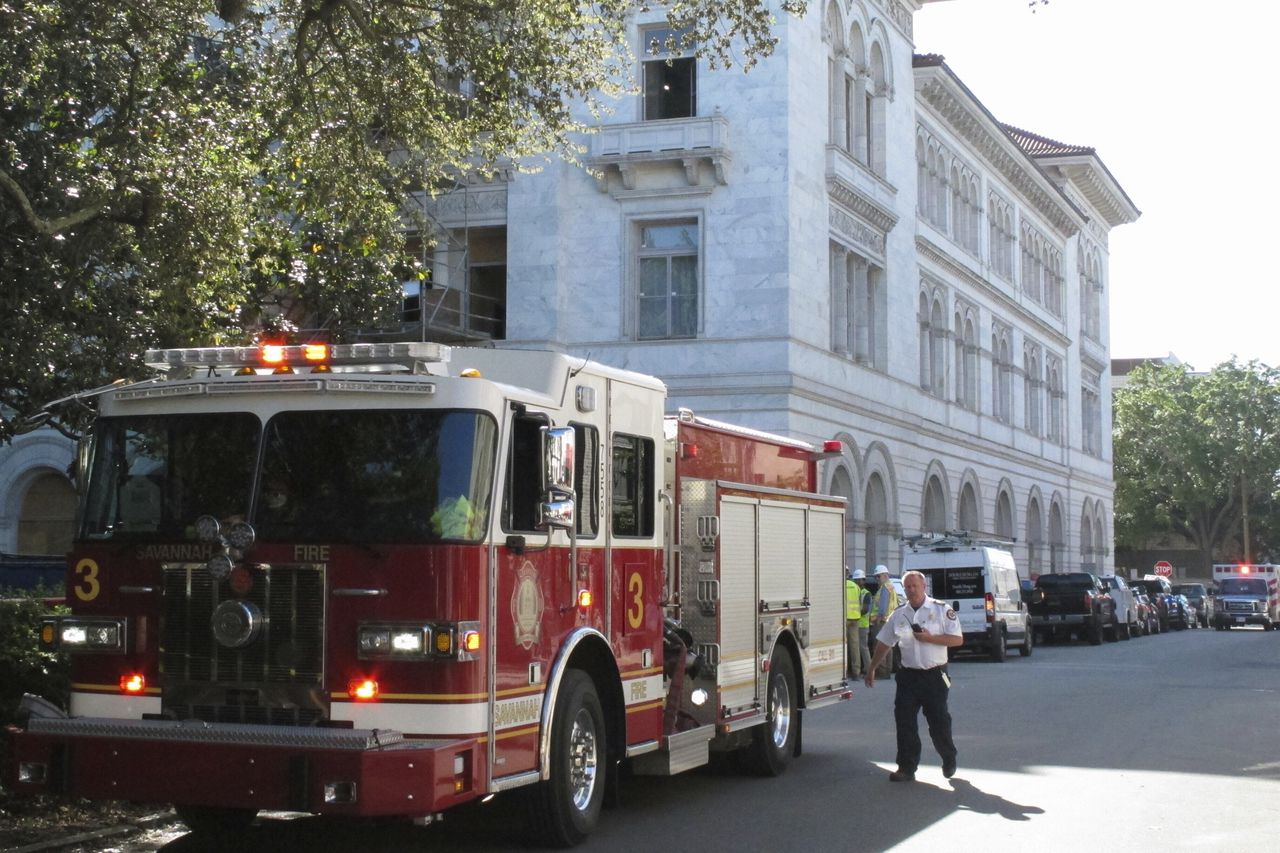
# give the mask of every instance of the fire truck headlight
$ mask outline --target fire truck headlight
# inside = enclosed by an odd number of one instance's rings
[[[235,565],[232,560],[226,553],[216,554],[207,562],[207,568],[210,574],[215,580],[220,581],[225,580],[230,574]]]
[[[41,628],[41,640],[45,645],[60,646],[66,651],[77,652],[119,652],[124,650],[124,620],[118,619],[63,617],[59,620],[43,622]]]
[[[421,654],[423,647],[423,630],[398,631],[391,634],[391,647],[394,652],[403,653]]]
[[[256,535],[254,528],[248,522],[240,521],[231,525],[227,534],[228,545],[241,552],[247,551],[255,541]]]
[[[431,627],[418,624],[362,624],[358,630],[358,654],[361,659],[384,658],[419,660],[427,659],[432,655],[433,635]]]
[[[221,539],[221,531],[219,522],[213,515],[202,515],[195,520],[195,531],[198,540],[203,543],[218,543]]]

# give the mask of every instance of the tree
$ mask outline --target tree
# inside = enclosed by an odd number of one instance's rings
[[[1114,408],[1115,525],[1117,545],[1141,549],[1154,536],[1171,532],[1190,540],[1202,553],[1241,558],[1247,550],[1253,557],[1277,548],[1272,506],[1280,486],[1280,371],[1252,361],[1242,365],[1233,360],[1219,365],[1206,375],[1194,375],[1180,365],[1144,366],[1130,374],[1129,382],[1115,393]],[[1246,510],[1251,520],[1249,542],[1241,540]]]
[[[10,437],[15,423],[49,400],[144,371],[140,356],[146,347],[246,341],[264,318],[283,315],[325,329],[337,341],[389,319],[402,280],[415,274],[404,255],[405,232],[418,226],[408,199],[414,191],[432,192],[463,175],[544,151],[575,157],[574,134],[584,129],[577,116],[598,116],[629,81],[628,23],[637,7],[627,0],[441,0],[113,0],[0,0],[0,320],[0,441]],[[680,0],[667,7],[672,27],[714,66],[752,65],[776,44],[768,0]],[[59,413],[68,432],[78,427],[77,408]],[[803,13],[803,0],[782,0],[783,11]]]

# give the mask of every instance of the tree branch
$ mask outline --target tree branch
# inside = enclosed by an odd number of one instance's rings
[[[0,170],[0,188],[13,202],[30,228],[43,236],[53,236],[101,216],[107,204],[99,202],[57,219],[48,220],[38,215],[28,197],[19,184],[4,170]]]

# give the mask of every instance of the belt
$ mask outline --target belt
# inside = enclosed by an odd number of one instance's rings
[[[899,668],[911,671],[926,672],[942,668],[946,664],[940,664],[932,667],[923,668],[903,666]]]

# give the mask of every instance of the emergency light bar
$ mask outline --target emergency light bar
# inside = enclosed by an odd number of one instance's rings
[[[192,368],[263,368],[340,366],[394,364],[410,369],[421,363],[448,363],[451,352],[449,346],[428,342],[399,342],[389,343],[266,345],[243,347],[214,347],[147,350],[143,360],[150,368],[165,372],[176,372]]]

